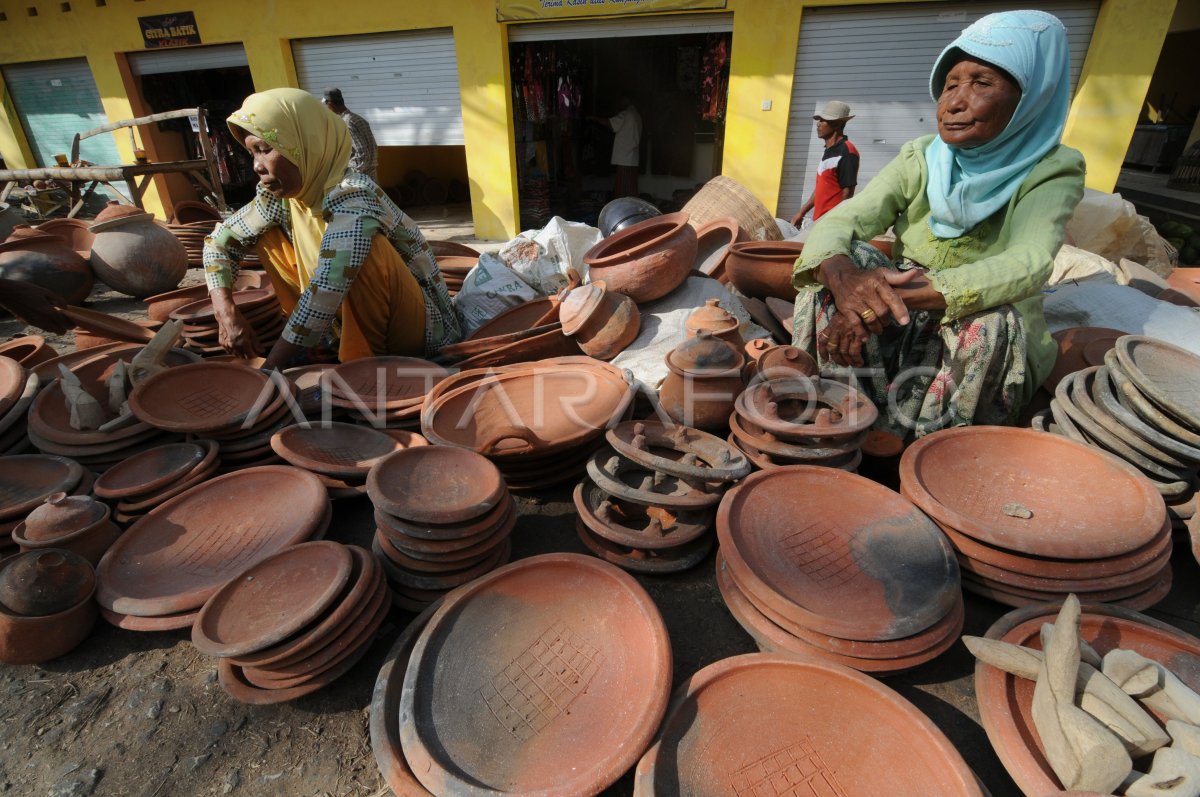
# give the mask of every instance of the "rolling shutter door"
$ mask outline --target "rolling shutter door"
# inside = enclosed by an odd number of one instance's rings
[[[672,15],[638,16],[608,19],[514,24],[509,27],[509,43],[518,43],[577,39],[618,38],[665,35],[716,33],[731,32],[733,28],[733,19],[731,14],[674,14]]]
[[[109,121],[103,110],[96,85],[85,58],[17,64],[3,67],[3,75],[38,167],[56,167],[55,154],[69,155],[74,135],[105,124]],[[97,135],[81,142],[80,157],[98,165],[117,165],[121,161],[112,135]]]
[[[847,126],[847,135],[860,152],[859,190],[898,153],[902,143],[936,131],[935,105],[928,94],[929,73],[940,51],[972,22],[994,11],[1025,8],[1027,3],[981,3],[843,7],[805,10],[802,20],[793,87],[781,186],[776,215],[790,218],[813,190],[816,166],[823,152],[823,142],[816,138],[812,116],[828,99],[847,101],[855,117]],[[1071,90],[1078,81],[1098,10],[1097,0],[1048,0],[1036,7],[1058,16],[1066,28],[1071,50]]]
[[[127,58],[133,75],[146,75],[243,66],[248,66],[248,61],[242,43],[198,47],[194,47],[130,53]]]

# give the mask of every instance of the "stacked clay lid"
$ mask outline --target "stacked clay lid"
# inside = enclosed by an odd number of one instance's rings
[[[926,516],[901,496],[862,477],[835,469],[812,466],[790,466],[753,474],[724,496],[717,516],[717,531],[721,546],[717,566],[717,583],[730,611],[763,650],[798,654],[876,674],[894,673],[923,664],[948,649],[958,637],[964,618],[958,565],[944,536]]]
[[[112,624],[132,630],[160,630],[191,627],[202,604],[228,580],[285,547],[322,536],[331,518],[331,505],[324,486],[314,474],[289,466],[262,466],[206,480],[157,507],[131,525],[105,555],[97,569],[98,582],[97,599],[103,616]]]
[[[0,662],[11,664],[33,664],[56,658],[72,650],[86,638],[94,627],[97,611],[93,598],[96,587],[96,577],[91,563],[71,551],[48,548],[20,554],[0,563]]]
[[[38,392],[41,382],[36,373],[28,370],[14,359],[7,356],[0,356],[0,456],[25,453],[32,446],[28,434],[28,411]]]
[[[280,338],[286,319],[272,287],[236,290],[232,294],[233,302],[247,323],[254,331],[260,349],[267,351]],[[203,355],[224,354],[219,338],[219,328],[211,298],[205,298],[170,311],[169,318],[183,322],[182,336],[184,347]]]
[[[331,405],[346,410],[352,419],[379,428],[419,428],[421,407],[424,397],[450,374],[445,368],[423,359],[396,356],[362,358],[338,365],[331,369],[325,379]]]
[[[214,440],[172,443],[146,450],[125,460],[98,477],[93,488],[95,495],[113,507],[115,520],[122,525],[130,524],[171,498],[215,476],[219,463],[218,454],[219,446]]]
[[[527,558],[502,568],[450,593],[419,634],[403,674],[398,733],[404,759],[423,787],[433,794],[489,793],[579,795],[600,794],[631,768],[649,745],[665,713],[671,681],[671,647],[659,610],[644,589],[628,573],[592,557],[560,553]]]
[[[1071,592],[1090,602],[1113,602],[1144,610],[1166,596],[1171,584],[1171,525],[1162,499],[1149,479],[1116,457],[1061,437],[1026,429],[978,426],[940,430],[919,439],[905,451],[900,464],[900,490],[943,529],[961,564],[964,589],[1011,606],[1061,599]]]
[[[36,454],[0,456],[0,558],[16,552],[18,545],[11,534],[25,518],[51,495],[60,492],[71,494],[87,494],[92,488],[94,477],[75,461],[64,457]]]
[[[368,650],[392,606],[381,567],[367,550],[330,541],[313,541],[294,545],[268,556],[226,582],[205,602],[192,626],[192,642],[201,653],[219,658],[218,673],[220,684],[232,698],[248,704],[282,703],[314,692],[345,674]]]
[[[651,573],[678,572],[697,565],[713,546],[712,528],[717,504],[728,486],[750,473],[751,465],[745,456],[718,437],[689,427],[652,421],[625,421],[605,433],[611,447],[599,452],[588,461],[588,476],[575,488],[574,501],[578,515],[577,534],[585,546],[597,556],[629,571]]]
[[[372,548],[386,571],[396,605],[408,611],[419,611],[444,593],[507,563],[511,554],[511,534],[519,514],[499,469],[485,457],[464,449],[435,446],[421,446],[396,451],[373,465],[366,481],[367,492],[375,508],[376,534]]]
[[[428,445],[424,438],[414,433],[403,430],[391,430],[387,433],[361,425],[335,422],[316,425],[291,425],[277,432],[271,437],[271,446],[276,453],[290,464],[310,471],[318,475],[329,490],[331,498],[351,497],[364,493],[366,478],[373,465],[391,453],[407,448]]]
[[[120,530],[112,520],[110,507],[87,495],[72,495],[59,491],[48,496],[43,504],[33,510],[12,532],[12,538],[22,552],[52,548],[67,550],[84,558],[94,567],[120,534]]]
[[[738,396],[730,421],[731,441],[762,470],[797,464],[827,466],[854,472],[862,460],[861,448],[872,425],[878,417],[878,411],[865,394],[840,382],[819,377],[809,378],[798,374],[756,381]]]
[[[640,797],[683,795],[714,797],[718,795],[888,795],[892,797],[983,797],[986,793],[951,741],[914,704],[876,680],[851,669],[816,660],[758,653],[725,658],[700,670],[677,689],[657,739],[636,767],[634,794]]]

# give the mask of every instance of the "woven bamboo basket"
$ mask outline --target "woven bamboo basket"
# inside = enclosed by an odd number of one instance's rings
[[[1196,141],[1178,160],[1168,182],[1168,187],[1200,192],[1200,141]]]
[[[745,230],[751,240],[782,240],[782,236],[772,214],[749,190],[731,178],[719,174],[707,182],[683,207],[682,211],[689,215],[689,223],[698,228],[718,218],[730,216],[736,219],[741,229]]]

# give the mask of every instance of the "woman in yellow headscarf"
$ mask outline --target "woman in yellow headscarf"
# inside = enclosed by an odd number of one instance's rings
[[[253,331],[233,304],[232,287],[240,259],[248,247],[255,247],[288,317],[281,337],[268,354],[264,368],[285,367],[303,358],[307,350],[334,346],[341,361],[388,354],[427,356],[462,337],[461,327],[434,256],[414,221],[401,211],[369,177],[347,170],[351,148],[349,132],[341,118],[327,110],[316,97],[300,89],[280,88],[251,95],[227,121],[232,132],[252,155],[259,181],[255,199],[219,225],[205,242],[203,260],[206,278],[220,330],[220,344],[231,353],[250,358],[258,349]]]

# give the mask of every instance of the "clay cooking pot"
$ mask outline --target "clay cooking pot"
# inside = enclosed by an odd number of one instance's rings
[[[590,249],[583,257],[592,281],[604,280],[609,290],[627,295],[637,303],[647,302],[669,294],[685,280],[696,258],[696,231],[687,222],[687,213],[673,213],[647,220],[624,229],[601,241]]]

